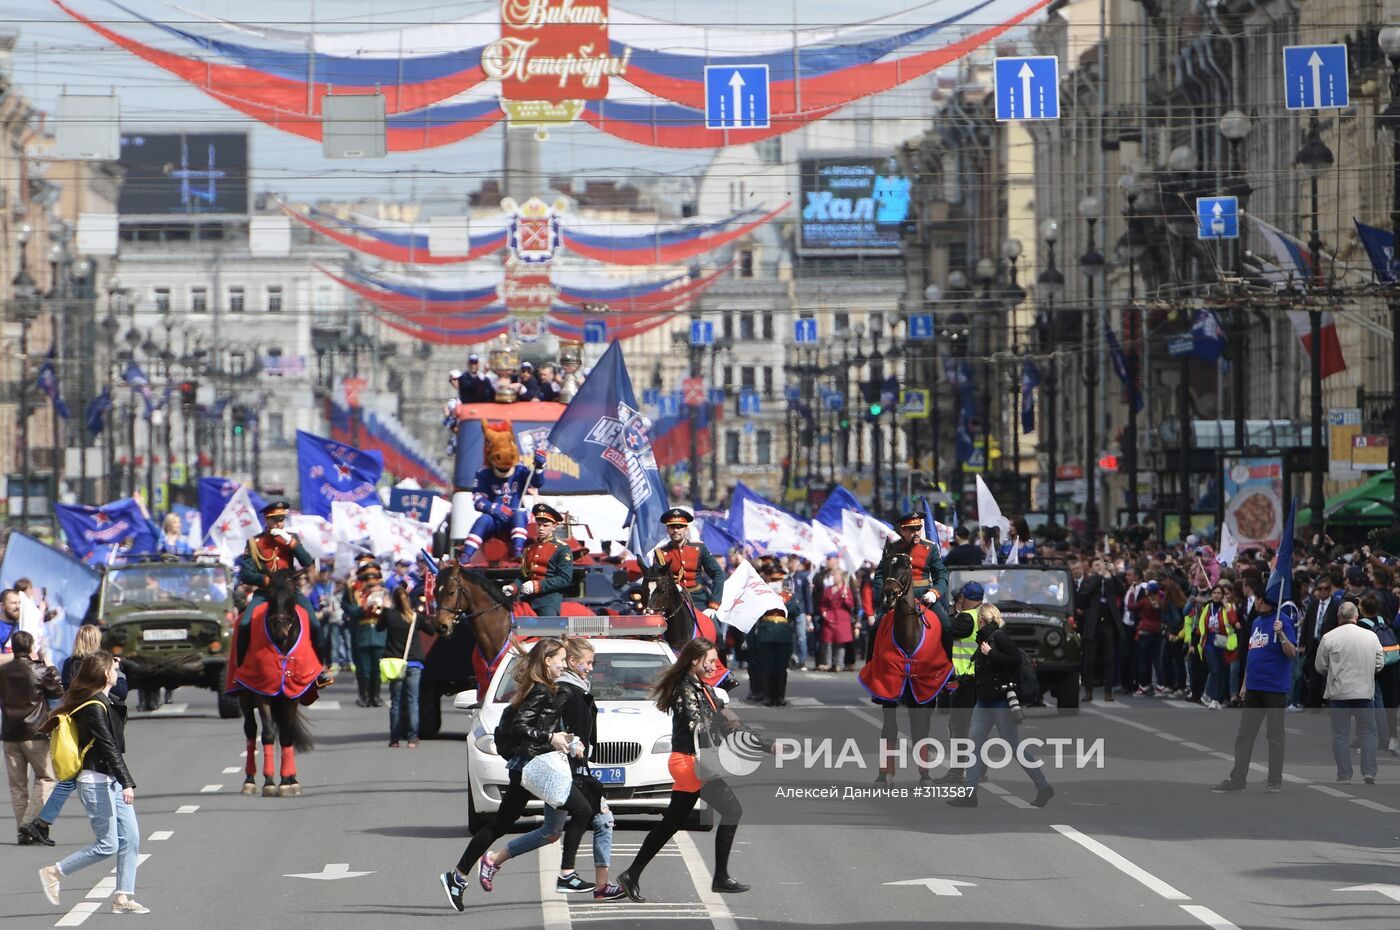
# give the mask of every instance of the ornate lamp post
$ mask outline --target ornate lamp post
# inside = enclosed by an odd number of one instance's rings
[[[1325,502],[1323,488],[1325,464],[1322,446],[1321,310],[1313,290],[1326,285],[1321,270],[1321,243],[1319,227],[1319,180],[1334,163],[1334,155],[1321,138],[1318,118],[1313,114],[1301,148],[1295,157],[1295,165],[1302,169],[1309,182],[1310,232],[1308,244],[1314,280],[1309,282],[1310,370],[1310,484],[1309,505],[1312,517],[1311,536],[1323,533]]]
[[[1392,199],[1390,215],[1393,235],[1400,235],[1400,25],[1389,25],[1379,31],[1378,44],[1389,61],[1391,68],[1389,83],[1390,101],[1381,115],[1381,125],[1392,133]],[[1400,340],[1393,339],[1391,344],[1392,388],[1392,406],[1390,450],[1393,474],[1400,471]],[[1400,282],[1392,280],[1389,285],[1388,293],[1392,333],[1400,332]],[[1400,482],[1396,482],[1396,488],[1392,502],[1392,530],[1400,533]],[[1392,270],[1396,266],[1392,259]]]
[[[1130,382],[1127,424],[1124,433],[1123,448],[1127,477],[1125,501],[1130,523],[1137,523],[1139,507],[1137,475],[1139,454],[1138,410],[1135,401],[1140,368],[1140,348],[1142,337],[1142,316],[1136,305],[1136,260],[1145,249],[1138,235],[1134,214],[1136,203],[1141,193],[1141,181],[1135,173],[1129,172],[1119,177],[1118,186],[1125,200],[1127,220],[1125,233],[1118,245],[1119,258],[1128,262],[1129,305],[1125,310],[1125,320],[1131,315],[1133,326],[1132,338],[1126,341],[1126,359]]]
[[[1046,245],[1047,259],[1046,267],[1037,278],[1037,296],[1045,299],[1045,309],[1037,315],[1037,333],[1040,351],[1047,356],[1046,369],[1044,377],[1045,401],[1042,417],[1045,427],[1041,445],[1046,450],[1047,466],[1047,523],[1055,524],[1056,492],[1058,464],[1058,387],[1057,356],[1054,344],[1054,302],[1056,296],[1064,290],[1065,278],[1055,265],[1055,246],[1060,234],[1059,221],[1049,218],[1041,223],[1039,233]]]
[[[1099,523],[1096,468],[1098,437],[1097,432],[1098,419],[1097,394],[1099,375],[1096,347],[1097,341],[1095,286],[1104,274],[1106,263],[1104,257],[1097,249],[1095,232],[1101,206],[1098,196],[1090,195],[1082,199],[1078,206],[1079,216],[1086,221],[1088,231],[1086,249],[1079,259],[1079,267],[1086,280],[1087,307],[1085,311],[1084,342],[1082,354],[1082,362],[1086,392],[1086,423],[1083,472],[1086,480],[1085,520],[1087,533],[1091,546],[1096,536]]]

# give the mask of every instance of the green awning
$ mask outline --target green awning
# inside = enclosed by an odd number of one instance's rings
[[[1392,519],[1392,504],[1394,497],[1394,474],[1392,469],[1375,474],[1355,487],[1339,493],[1326,501],[1325,517],[1327,524],[1342,526],[1377,527],[1390,526]],[[1297,526],[1308,526],[1311,522],[1311,508],[1300,508],[1297,517]]]

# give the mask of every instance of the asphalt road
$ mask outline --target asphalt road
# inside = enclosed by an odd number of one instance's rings
[[[755,887],[747,894],[723,897],[709,892],[712,833],[681,833],[645,874],[646,903],[594,904],[590,895],[557,896],[552,889],[557,846],[507,864],[489,895],[472,883],[467,914],[453,913],[436,881],[466,843],[462,716],[447,707],[446,738],[410,749],[387,750],[386,711],[355,708],[343,683],[326,692],[312,714],[319,748],[300,758],[301,798],[242,797],[242,737],[238,722],[218,720],[211,693],[180,690],[176,703],[153,715],[135,713],[127,731],[143,842],[137,896],[153,913],[128,920],[153,928],[229,927],[390,927],[412,918],[496,928],[642,927],[660,919],[721,930],[743,927],[822,926],[1004,928],[1309,928],[1329,925],[1361,930],[1390,930],[1399,925],[1400,869],[1400,760],[1382,751],[1378,785],[1336,785],[1325,716],[1288,714],[1287,783],[1280,794],[1264,794],[1261,769],[1243,794],[1222,796],[1208,790],[1227,773],[1238,716],[1150,698],[1091,704],[1076,718],[1034,708],[1024,734],[1104,739],[1103,768],[1050,770],[1058,794],[1045,810],[1030,808],[1031,784],[1015,767],[994,772],[977,809],[950,809],[939,800],[924,801],[916,818],[880,816],[875,825],[861,823],[862,809],[834,799],[791,824],[764,807],[738,835],[731,871]],[[10,847],[0,858],[5,928],[95,925],[116,919],[107,912],[108,868],[94,867],[66,879],[60,908],[46,903],[35,870],[90,839],[79,803],[73,798],[53,830],[58,848]],[[740,714],[770,735],[819,735],[836,724],[878,720],[850,674],[792,675],[787,709],[740,708]],[[616,836],[615,869],[629,862],[647,822],[625,820]],[[592,877],[585,841],[579,871]],[[962,885],[918,884],[928,878]],[[1265,761],[1261,736],[1255,763]]]

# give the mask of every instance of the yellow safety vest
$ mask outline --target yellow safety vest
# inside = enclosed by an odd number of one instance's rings
[[[973,632],[967,636],[953,641],[951,658],[954,669],[954,674],[958,676],[970,675],[974,673],[974,657],[977,651],[976,634],[977,610],[965,610],[960,613],[972,616],[973,624]]]

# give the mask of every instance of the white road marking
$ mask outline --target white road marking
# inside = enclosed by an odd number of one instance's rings
[[[105,899],[111,896],[115,892],[116,877],[108,877],[99,881],[85,896],[89,899]]]
[[[341,702],[338,700],[331,700],[319,699],[311,705],[307,705],[304,709],[311,710],[337,711],[341,709]]]
[[[1165,705],[1180,709],[1198,709],[1200,705],[1197,705],[1187,701],[1178,699],[1168,699],[1163,702]]]
[[[1151,890],[1168,900],[1189,901],[1190,897],[1135,864],[1103,844],[1070,826],[1057,824],[1051,826],[1055,830]]]
[[[541,901],[542,921],[541,927],[545,930],[567,930],[571,925],[571,916],[567,896],[556,893],[555,885],[561,862],[562,849],[560,843],[553,843],[539,848],[539,892]]]
[[[155,711],[148,712],[147,716],[168,715],[178,715],[186,713],[189,707],[189,703],[183,703],[177,702],[175,703],[162,705]]]
[[[148,841],[155,842],[164,841],[170,839],[173,835],[173,831],[153,831],[148,838]]]
[[[710,889],[711,878],[709,870],[705,864],[693,839],[689,833],[681,832],[676,835],[675,842],[680,850],[698,897],[704,907],[715,930],[737,930],[738,925],[723,898]]]
[[[198,805],[185,805],[176,809],[175,814],[191,814],[196,812],[200,809]]]
[[[1324,785],[1311,784],[1307,787],[1329,796],[1338,798],[1351,799],[1352,796],[1340,790]]]
[[[820,700],[814,697],[791,697],[787,699],[790,707],[804,707],[823,706]]]
[[[376,874],[374,871],[351,871],[348,863],[328,863],[320,873],[297,873],[287,874],[282,877],[290,877],[313,880],[331,881],[359,877]]]
[[[98,902],[83,902],[77,904],[66,914],[56,922],[55,927],[71,927],[81,925],[89,916],[97,911],[102,905]]]
[[[1176,736],[1172,734],[1161,731],[1156,731],[1156,735],[1163,739],[1179,743],[1183,742],[1182,738]]]
[[[1006,789],[991,782],[986,782],[983,787],[1009,804],[1020,809],[1032,809],[1034,806],[1020,798],[1013,795]]]
[[[240,765],[223,768],[221,774],[237,774],[245,770]]]
[[[1284,781],[1295,784],[1309,784],[1308,780],[1298,776],[1286,773],[1282,777]]]
[[[1215,930],[1241,930],[1238,926],[1222,917],[1211,909],[1203,906],[1193,905],[1181,905],[1182,909],[1189,914]]]
[[[1195,751],[1209,753],[1213,751],[1210,747],[1198,743],[1184,741],[1180,744]]]
[[[216,793],[222,789],[222,784],[205,784],[200,790],[201,793]]]
[[[1352,803],[1383,813],[1400,813],[1400,810],[1366,799],[1353,798]]]
[[[1234,758],[1232,755],[1218,751],[1212,750],[1208,752],[1212,756],[1227,762],[1234,763]]]

